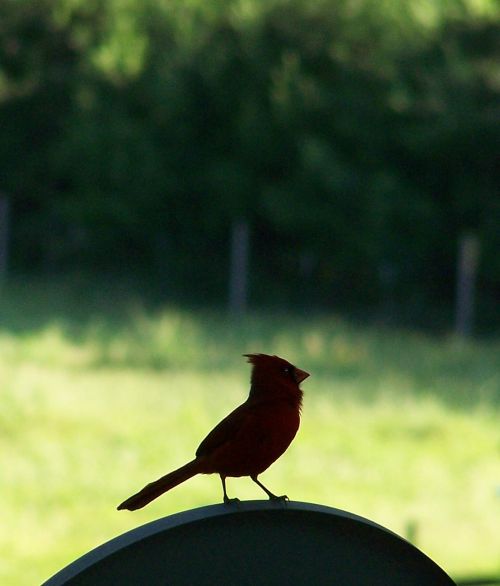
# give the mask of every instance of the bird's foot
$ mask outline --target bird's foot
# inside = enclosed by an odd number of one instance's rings
[[[279,501],[284,502],[289,501],[289,497],[286,495],[276,496],[278,495],[269,495],[269,499],[273,501]]]
[[[226,496],[225,496],[223,501],[225,505],[226,504],[232,504],[239,503],[240,501],[240,499],[236,498],[230,498]]]

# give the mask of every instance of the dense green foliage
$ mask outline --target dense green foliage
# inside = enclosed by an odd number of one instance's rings
[[[1,190],[12,196],[12,265],[14,269],[54,272],[78,266],[95,270],[131,271],[161,283],[167,295],[216,300],[225,295],[230,224],[240,217],[250,222],[252,241],[252,299],[256,302],[282,301],[343,307],[377,307],[384,297],[417,313],[427,306],[451,307],[458,238],[468,230],[479,235],[482,249],[479,289],[483,308],[492,302],[499,276],[497,173],[493,160],[499,137],[497,40],[500,32],[498,5],[495,1],[450,0],[436,3],[324,0],[191,2],[166,0],[4,0],[0,5],[0,132]]]

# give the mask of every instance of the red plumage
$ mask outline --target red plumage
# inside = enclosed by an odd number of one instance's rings
[[[280,357],[261,354],[249,354],[245,355],[252,366],[251,385],[248,399],[233,411],[214,428],[201,443],[197,450],[195,459],[174,471],[147,485],[143,489],[120,504],[117,509],[135,510],[141,508],[167,491],[197,474],[219,473],[223,485],[224,503],[229,501],[226,490],[225,481],[226,477],[248,476],[263,489],[271,499],[282,498],[273,494],[258,480],[258,476],[284,453],[295,436],[300,424],[300,412],[303,394],[299,384],[310,375]]]

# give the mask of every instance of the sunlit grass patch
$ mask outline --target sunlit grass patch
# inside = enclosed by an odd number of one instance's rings
[[[218,477],[197,477],[136,513],[116,512],[116,505],[144,484],[188,460],[205,434],[247,395],[249,368],[240,354],[253,351],[282,354],[313,374],[304,384],[303,422],[298,437],[283,458],[265,473],[265,484],[295,500],[318,502],[360,513],[403,534],[412,526],[418,545],[453,575],[499,571],[500,539],[498,535],[500,466],[499,385],[499,343],[459,342],[451,338],[432,338],[409,332],[354,326],[334,316],[252,314],[237,322],[215,312],[149,309],[134,303],[123,304],[121,318],[113,310],[85,311],[81,304],[73,316],[69,307],[56,318],[51,312],[34,318],[31,328],[24,318],[0,329],[0,371],[2,406],[0,413],[0,450],[2,454],[0,548],[0,582],[23,585],[37,583],[94,546],[147,520],[195,506],[221,501],[221,489]],[[247,479],[229,479],[229,494],[243,498],[262,498],[262,493]]]

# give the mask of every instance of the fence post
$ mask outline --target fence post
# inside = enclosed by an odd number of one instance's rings
[[[475,284],[477,272],[479,255],[479,241],[476,235],[470,234],[463,235],[459,243],[457,273],[456,296],[455,331],[458,335],[464,337],[469,336],[472,330],[474,311],[474,302]]]
[[[8,255],[9,225],[9,199],[0,193],[0,287],[2,287],[6,280],[7,275]]]
[[[243,220],[235,220],[232,225],[231,244],[230,277],[229,275],[229,308],[230,312],[236,315],[240,315],[244,313],[247,307],[248,271],[249,243],[249,230],[248,223]]]

